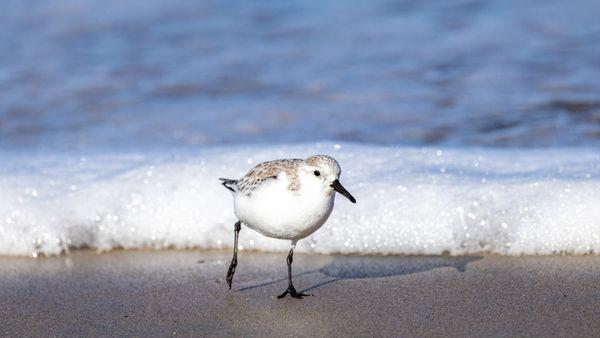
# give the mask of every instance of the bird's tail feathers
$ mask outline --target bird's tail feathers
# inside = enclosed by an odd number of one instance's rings
[[[237,182],[237,180],[224,178],[220,178],[218,179],[222,181],[222,185],[226,188],[233,192],[235,192],[235,186]]]

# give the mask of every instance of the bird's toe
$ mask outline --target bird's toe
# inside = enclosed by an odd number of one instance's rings
[[[289,294],[292,298],[301,299],[305,296],[312,296],[309,294],[304,293],[300,292],[295,291],[297,290],[291,289],[287,289],[281,294],[276,297],[279,298],[279,299],[284,297]]]

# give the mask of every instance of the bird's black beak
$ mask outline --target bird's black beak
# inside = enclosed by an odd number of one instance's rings
[[[336,179],[330,186],[337,192],[343,195],[347,198],[353,203],[356,203],[356,199],[345,189],[339,181],[339,180]]]

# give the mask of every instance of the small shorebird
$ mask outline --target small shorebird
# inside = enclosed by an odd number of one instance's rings
[[[291,240],[291,248],[287,257],[288,275],[288,288],[278,298],[285,297],[288,293],[295,298],[301,298],[308,295],[296,291],[293,285],[291,267],[294,249],[298,240],[305,238],[320,228],[327,220],[333,208],[335,191],[347,197],[352,203],[356,203],[355,198],[338,182],[341,171],[339,164],[334,158],[324,155],[315,155],[304,160],[298,159],[284,159],[260,163],[239,179],[220,179],[223,185],[232,192],[234,199],[234,212],[238,219],[234,227],[234,247],[233,256],[226,279],[230,289],[237,264],[238,238],[242,223],[248,227],[268,237]]]

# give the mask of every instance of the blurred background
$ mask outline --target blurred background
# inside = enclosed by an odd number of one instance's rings
[[[420,0],[336,1],[185,1],[139,0],[41,1],[3,0],[0,4],[0,148],[13,150],[30,149],[163,148],[246,143],[287,143],[328,140],[395,145],[427,145],[521,147],[600,146],[600,4],[597,0],[427,1]]]

